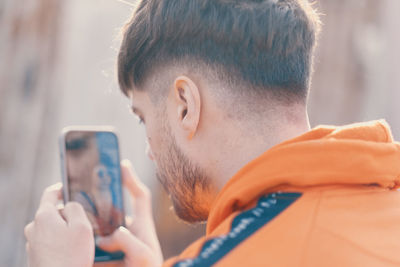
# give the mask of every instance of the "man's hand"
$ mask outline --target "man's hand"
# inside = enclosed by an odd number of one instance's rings
[[[29,224],[25,227],[25,234],[27,241],[26,248],[28,253],[29,267],[72,267],[87,267],[92,266],[94,257],[94,248],[93,231],[90,223],[81,205],[73,202],[66,204],[63,211],[63,218],[60,214],[56,206],[61,197],[61,184],[48,187],[43,194],[38,211],[37,212],[34,221]]]
[[[41,203],[34,220],[24,228],[27,241],[26,246],[29,258],[29,267],[88,267],[93,265],[94,255],[94,244],[92,227],[81,205],[72,201],[65,206],[62,217],[56,207],[57,203],[61,198],[61,185],[55,185],[46,189],[42,197]],[[149,189],[137,179],[128,160],[121,163],[122,177],[125,186],[129,191],[133,198],[134,220],[127,220],[127,227],[120,227],[111,236],[99,238],[97,242],[98,246],[107,251],[123,251],[125,255],[124,262],[116,263],[100,263],[95,266],[122,266],[126,267],[143,266],[161,266],[163,259],[156,232],[152,215],[151,196]]]
[[[121,165],[123,183],[130,193],[133,201],[132,205],[134,212],[134,218],[126,221],[126,227],[121,227],[114,232],[111,236],[99,238],[96,242],[99,247],[110,252],[119,250],[125,252],[124,267],[145,266],[161,266],[163,259],[158,239],[156,233],[152,214],[151,195],[149,190],[136,176],[129,161],[125,160]]]

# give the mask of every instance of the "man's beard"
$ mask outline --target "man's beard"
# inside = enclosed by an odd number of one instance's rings
[[[209,180],[199,167],[196,166],[185,156],[176,143],[168,127],[164,127],[166,131],[163,131],[163,144],[167,146],[161,150],[165,153],[161,153],[155,156],[158,167],[157,170],[157,177],[170,197],[175,211],[178,217],[183,220],[192,223],[206,221],[208,216],[207,197],[210,192],[210,185]]]

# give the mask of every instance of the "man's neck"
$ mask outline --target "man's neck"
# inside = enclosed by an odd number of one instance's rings
[[[288,121],[271,126],[272,125],[267,126],[263,129],[259,128],[257,133],[249,133],[253,130],[241,131],[237,132],[236,136],[233,135],[230,142],[222,142],[218,154],[220,159],[218,165],[212,175],[214,179],[217,191],[219,192],[230,179],[242,168],[250,162],[260,156],[274,146],[285,141],[298,136],[310,130],[310,128],[307,114],[300,120],[292,121]],[[235,132],[227,130],[226,132]]]

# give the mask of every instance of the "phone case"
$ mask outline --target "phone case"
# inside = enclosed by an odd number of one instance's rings
[[[62,130],[59,140],[64,204],[71,200],[71,194],[74,194],[73,200],[81,203],[84,208],[93,227],[95,232],[99,235],[109,234],[121,225],[125,226],[123,201],[121,172],[119,164],[120,160],[118,140],[118,137],[114,128],[110,126],[69,126]],[[95,262],[99,262],[120,260],[124,258],[124,253],[119,251],[111,253],[102,250],[96,246],[95,253]],[[76,164],[79,175],[73,174],[80,179],[73,180],[68,172],[68,161],[67,157]],[[89,159],[93,161],[93,168],[87,167]],[[70,134],[77,136],[70,141],[66,141]],[[74,162],[70,159],[74,157]],[[81,156],[77,156],[80,152]]]

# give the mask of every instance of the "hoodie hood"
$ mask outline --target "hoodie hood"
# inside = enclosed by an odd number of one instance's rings
[[[320,126],[298,137],[280,144],[268,150],[263,154],[243,167],[236,175],[231,178],[218,195],[211,208],[207,225],[207,233],[211,232],[226,218],[233,212],[244,208],[265,194],[272,191],[278,186],[298,187],[306,189],[311,186],[338,185],[348,186],[353,185],[376,185],[384,188],[395,189],[400,185],[400,144],[393,141],[389,126],[385,121],[380,120],[339,127],[329,126]]]

